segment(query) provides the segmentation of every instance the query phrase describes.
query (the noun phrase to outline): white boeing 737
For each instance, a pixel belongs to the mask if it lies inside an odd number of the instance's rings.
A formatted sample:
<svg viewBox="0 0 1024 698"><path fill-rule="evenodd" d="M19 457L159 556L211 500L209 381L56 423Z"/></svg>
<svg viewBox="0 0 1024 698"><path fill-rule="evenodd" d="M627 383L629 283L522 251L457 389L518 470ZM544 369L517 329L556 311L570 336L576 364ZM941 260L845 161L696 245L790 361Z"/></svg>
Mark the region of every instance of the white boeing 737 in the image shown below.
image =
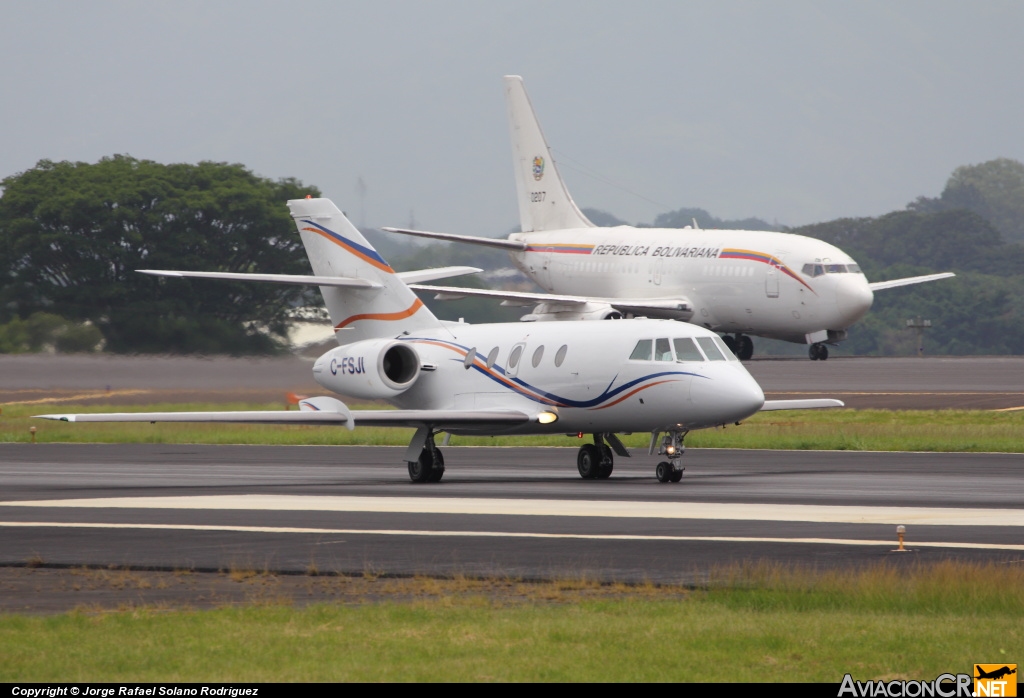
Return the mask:
<svg viewBox="0 0 1024 698"><path fill-rule="evenodd" d="M525 293L414 285L416 290L431 291L444 300L479 295L502 300L505 305L538 305L522 320L616 319L624 317L665 318L689 322L726 335L725 342L743 360L753 355L752 335L809 345L810 359L828 359L828 346L847 338L847 329L869 311L875 291L955 276L947 272L870 284L854 260L837 247L816 239L788 233L736 230L669 229L634 228L630 226L596 227L576 206L559 174L520 77L507 75L504 79L511 133L516 183L522 231L504 240L391 228L386 231L507 249L515 265L549 293Z"/></svg>
<svg viewBox="0 0 1024 698"><path fill-rule="evenodd" d="M668 457L655 467L659 482L678 482L682 475L683 438L689 430L735 423L761 410L842 406L838 400L765 401L763 391L717 335L701 327L664 320L639 320L627 323L464 324L439 321L329 199L297 199L287 202L313 269L313 276L299 276L153 270L144 272L165 276L319 285L341 346L324 353L313 365L313 378L328 391L353 398L386 400L398 409L355 411L333 396L301 400L299 412L283 411L82 414L53 414L40 417L71 422L234 422L270 424L413 427L416 431L404 456L413 482L437 482L444 472L444 459L434 440L437 431L467 435L592 434L594 442L578 449L577 468L583 478L607 478L613 470L613 455L630 456L615 433L651 432L650 451ZM445 271L429 270L415 274L437 276Z"/></svg>

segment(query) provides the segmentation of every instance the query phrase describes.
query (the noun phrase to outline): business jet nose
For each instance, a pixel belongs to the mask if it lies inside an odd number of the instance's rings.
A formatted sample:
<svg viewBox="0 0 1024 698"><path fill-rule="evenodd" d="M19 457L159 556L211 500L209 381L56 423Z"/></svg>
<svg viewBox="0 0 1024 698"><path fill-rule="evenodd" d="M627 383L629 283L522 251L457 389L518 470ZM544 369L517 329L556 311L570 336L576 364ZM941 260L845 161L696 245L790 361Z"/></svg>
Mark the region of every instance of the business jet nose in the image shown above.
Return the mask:
<svg viewBox="0 0 1024 698"><path fill-rule="evenodd" d="M873 302L873 293L864 277L848 275L843 278L839 279L836 288L836 300L843 327L848 327L862 318L870 308Z"/></svg>
<svg viewBox="0 0 1024 698"><path fill-rule="evenodd" d="M739 362L720 363L709 370L702 376L692 378L690 389L691 401L709 425L724 424L739 421L746 418L760 410L765 400L764 393L758 384Z"/></svg>

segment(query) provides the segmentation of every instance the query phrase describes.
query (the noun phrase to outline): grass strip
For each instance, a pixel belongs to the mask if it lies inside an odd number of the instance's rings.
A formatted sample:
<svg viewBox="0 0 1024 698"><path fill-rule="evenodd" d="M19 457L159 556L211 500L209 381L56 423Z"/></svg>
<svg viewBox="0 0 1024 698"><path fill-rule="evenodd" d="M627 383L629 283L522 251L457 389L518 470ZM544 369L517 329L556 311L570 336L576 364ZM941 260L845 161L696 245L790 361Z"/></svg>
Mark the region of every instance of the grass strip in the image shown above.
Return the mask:
<svg viewBox="0 0 1024 698"><path fill-rule="evenodd" d="M739 426L696 431L687 436L688 447L819 450L967 452L1024 452L1024 411L1005 412L973 410L896 411L845 409L757 414ZM211 424L71 424L33 419L31 415L48 412L193 411L281 409L281 404L212 403L121 406L62 406L58 409L42 409L36 405L5 404L0 422L0 442L30 442L30 427L35 426L38 442L201 444L338 445L408 445L411 429L360 427L351 432L341 427ZM508 446L578 446L578 439L559 434L548 436L482 437L453 437L453 445ZM628 447L645 450L650 436L645 433L622 437Z"/></svg>
<svg viewBox="0 0 1024 698"><path fill-rule="evenodd" d="M516 594L487 594L467 581L422 580L423 597L400 602L380 601L350 605L324 604L304 607L270 604L200 611L139 608L110 612L81 611L48 617L0 615L0 681L838 681L849 671L858 679L931 679L943 672L970 672L973 662L1018 662L1024 653L1024 571L1017 565L945 563L901 568L884 564L861 572L796 570L775 564L744 565L712 571L704 588L605 585L603 597L586 583L503 584Z"/></svg>

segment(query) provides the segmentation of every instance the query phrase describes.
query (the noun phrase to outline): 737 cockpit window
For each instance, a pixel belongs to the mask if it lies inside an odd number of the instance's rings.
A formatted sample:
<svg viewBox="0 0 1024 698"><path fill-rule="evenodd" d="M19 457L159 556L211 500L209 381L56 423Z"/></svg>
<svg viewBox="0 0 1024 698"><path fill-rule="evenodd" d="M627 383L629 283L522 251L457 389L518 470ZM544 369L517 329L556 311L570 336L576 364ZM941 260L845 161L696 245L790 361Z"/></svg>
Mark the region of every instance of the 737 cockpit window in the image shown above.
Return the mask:
<svg viewBox="0 0 1024 698"><path fill-rule="evenodd" d="M809 264L804 265L802 269L802 273L813 278L825 274L824 267L820 264Z"/></svg>
<svg viewBox="0 0 1024 698"><path fill-rule="evenodd" d="M723 361L727 359L718 348L712 337L699 337L695 339L710 362L711 361Z"/></svg>
<svg viewBox="0 0 1024 698"><path fill-rule="evenodd" d="M677 338L673 340L678 361L692 361L703 362L704 358L695 344L692 338Z"/></svg>
<svg viewBox="0 0 1024 698"><path fill-rule="evenodd" d="M628 359L632 360L650 361L653 344L653 340L649 339L643 339L638 341L632 353Z"/></svg>

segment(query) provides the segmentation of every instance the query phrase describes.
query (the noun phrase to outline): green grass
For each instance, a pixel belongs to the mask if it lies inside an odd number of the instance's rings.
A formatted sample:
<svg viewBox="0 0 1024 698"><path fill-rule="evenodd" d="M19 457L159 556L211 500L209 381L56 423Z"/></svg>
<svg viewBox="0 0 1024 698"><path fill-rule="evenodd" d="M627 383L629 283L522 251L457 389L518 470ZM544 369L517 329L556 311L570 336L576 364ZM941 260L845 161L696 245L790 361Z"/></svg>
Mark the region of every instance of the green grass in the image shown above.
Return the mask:
<svg viewBox="0 0 1024 698"><path fill-rule="evenodd" d="M756 415L738 427L694 431L685 441L690 447L958 452L1024 452L1024 412L933 410L934 411L838 410L772 412ZM411 437L411 429L359 428L351 432L340 427L262 426L219 424L72 424L30 419L30 415L43 413L131 411L184 411L281 409L281 404L160 404L131 406L5 405L0 420L0 442L29 442L29 427L36 426L38 442L261 444L347 445L354 444L405 446ZM518 437L454 437L453 445L526 446L576 446L579 440L562 435ZM622 438L629 448L646 449L650 435L636 434Z"/></svg>
<svg viewBox="0 0 1024 698"><path fill-rule="evenodd" d="M0 616L0 681L805 681L838 682L847 671L857 679L932 679L942 672L969 672L974 661L1019 662L1024 653L1024 572L1020 566L949 563L906 569L884 566L857 573L797 571L767 564L717 570L706 589L613 586L600 598L584 585L536 584L532 598L515 600L476 594L472 585L457 582L442 593L414 601L310 606L265 605L211 610L130 609L114 612L77 612L50 617Z"/></svg>

